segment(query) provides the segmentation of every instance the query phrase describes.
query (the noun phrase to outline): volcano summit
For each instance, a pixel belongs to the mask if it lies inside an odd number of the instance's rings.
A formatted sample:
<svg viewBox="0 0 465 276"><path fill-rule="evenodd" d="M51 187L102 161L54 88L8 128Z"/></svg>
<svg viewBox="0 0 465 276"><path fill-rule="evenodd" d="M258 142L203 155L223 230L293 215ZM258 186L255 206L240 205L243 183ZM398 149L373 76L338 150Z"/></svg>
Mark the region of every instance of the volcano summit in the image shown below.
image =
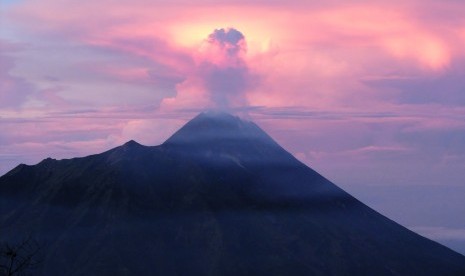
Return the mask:
<svg viewBox="0 0 465 276"><path fill-rule="evenodd" d="M255 124L224 113L205 112L194 118L161 145L148 147L133 141L100 154L64 160L46 159L34 166L21 164L0 178L0 228L2 241L14 242L29 234L44 244L42 264L34 270L34 275L465 275L465 257L437 243L415 234L371 209L296 159L281 147Z"/></svg>

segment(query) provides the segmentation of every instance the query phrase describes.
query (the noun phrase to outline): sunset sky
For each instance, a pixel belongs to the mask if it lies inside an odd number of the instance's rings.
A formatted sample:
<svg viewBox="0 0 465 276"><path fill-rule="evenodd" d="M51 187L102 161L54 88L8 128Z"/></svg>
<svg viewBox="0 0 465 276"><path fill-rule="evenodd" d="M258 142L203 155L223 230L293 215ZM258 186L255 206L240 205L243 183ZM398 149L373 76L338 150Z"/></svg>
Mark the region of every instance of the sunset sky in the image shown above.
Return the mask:
<svg viewBox="0 0 465 276"><path fill-rule="evenodd" d="M34 164L47 157L60 159L99 153L133 139L144 145L159 145L177 129L202 110L213 108L226 110L254 121L296 157L377 210L406 226L465 252L465 62L465 2L456 0L326 1L245 0L233 1L200 0L196 1L120 0L79 1L71 0L0 0L0 176L20 163Z"/></svg>

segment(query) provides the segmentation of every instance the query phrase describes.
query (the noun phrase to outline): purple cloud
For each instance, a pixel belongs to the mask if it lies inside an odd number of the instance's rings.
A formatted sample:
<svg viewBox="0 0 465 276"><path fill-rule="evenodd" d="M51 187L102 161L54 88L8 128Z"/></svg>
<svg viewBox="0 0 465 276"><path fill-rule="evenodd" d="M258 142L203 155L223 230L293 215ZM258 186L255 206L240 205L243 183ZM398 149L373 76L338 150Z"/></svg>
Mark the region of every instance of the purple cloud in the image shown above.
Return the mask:
<svg viewBox="0 0 465 276"><path fill-rule="evenodd" d="M389 90L382 95L394 102L404 104L436 104L448 106L465 106L465 68L462 66L453 70L448 70L435 76L428 74L416 74L412 77L405 76L396 78L383 77L375 79L362 81L368 86L374 88L378 91Z"/></svg>
<svg viewBox="0 0 465 276"><path fill-rule="evenodd" d="M1 40L0 41L0 60L1 58L0 67L0 108L19 108L22 104L26 102L29 96L34 93L34 88L32 84L23 78L12 75L11 71L14 69L15 65L14 59L7 54L16 51L20 49L14 45Z"/></svg>

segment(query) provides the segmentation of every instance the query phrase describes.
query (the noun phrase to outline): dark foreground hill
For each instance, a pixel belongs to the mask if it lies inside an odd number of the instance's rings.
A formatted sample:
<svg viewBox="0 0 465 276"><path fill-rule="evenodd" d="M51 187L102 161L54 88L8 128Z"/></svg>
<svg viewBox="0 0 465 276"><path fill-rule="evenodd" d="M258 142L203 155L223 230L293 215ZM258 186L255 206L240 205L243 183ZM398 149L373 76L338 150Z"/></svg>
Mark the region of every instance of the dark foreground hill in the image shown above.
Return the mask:
<svg viewBox="0 0 465 276"><path fill-rule="evenodd" d="M14 242L29 234L44 244L41 265L34 270L35 275L465 275L465 257L445 247L412 232L372 210L294 158L254 124L226 114L207 112L199 115L188 123L162 145L151 147L143 146L133 141L103 153L82 158L63 160L46 159L34 166L20 165L0 178L0 240Z"/></svg>

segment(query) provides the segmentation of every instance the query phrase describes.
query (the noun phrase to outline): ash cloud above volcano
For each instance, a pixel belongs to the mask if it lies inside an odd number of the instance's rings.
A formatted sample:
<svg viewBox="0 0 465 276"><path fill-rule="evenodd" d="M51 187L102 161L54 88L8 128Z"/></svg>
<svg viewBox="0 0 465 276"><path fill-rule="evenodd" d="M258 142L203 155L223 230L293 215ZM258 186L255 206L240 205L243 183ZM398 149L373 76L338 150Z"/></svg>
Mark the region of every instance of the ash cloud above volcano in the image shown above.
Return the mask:
<svg viewBox="0 0 465 276"><path fill-rule="evenodd" d="M217 109L228 110L238 107L242 107L247 105L247 100L246 95L247 89L251 87L254 78L250 72L244 57L247 51L246 38L241 32L233 28L219 29L215 29L207 38L201 48L202 59L199 65L200 78L203 80L204 88Z"/></svg>

